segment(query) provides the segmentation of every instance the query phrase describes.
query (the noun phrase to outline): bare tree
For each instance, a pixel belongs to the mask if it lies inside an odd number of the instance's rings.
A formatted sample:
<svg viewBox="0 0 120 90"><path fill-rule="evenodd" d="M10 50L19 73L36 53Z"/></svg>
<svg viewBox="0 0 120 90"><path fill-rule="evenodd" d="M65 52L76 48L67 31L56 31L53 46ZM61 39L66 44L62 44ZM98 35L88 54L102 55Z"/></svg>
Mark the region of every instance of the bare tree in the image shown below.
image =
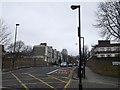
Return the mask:
<svg viewBox="0 0 120 90"><path fill-rule="evenodd" d="M12 52L13 52L14 46L14 44L12 42L9 46L8 44L7 51Z"/></svg>
<svg viewBox="0 0 120 90"><path fill-rule="evenodd" d="M30 54L32 51L33 50L31 46L27 45L26 44L23 48L23 49L22 53L26 54Z"/></svg>
<svg viewBox="0 0 120 90"><path fill-rule="evenodd" d="M61 53L67 55L68 55L68 53L67 49L62 49Z"/></svg>
<svg viewBox="0 0 120 90"><path fill-rule="evenodd" d="M98 12L96 12L97 16L97 24L95 25L98 29L99 27L101 31L100 32L102 37L106 37L104 38L112 40L120 41L120 0L116 0L114 1L104 2L100 2L98 6Z"/></svg>
<svg viewBox="0 0 120 90"><path fill-rule="evenodd" d="M88 54L89 50L87 45L85 45L84 48L84 59L86 60L88 58Z"/></svg>
<svg viewBox="0 0 120 90"><path fill-rule="evenodd" d="M21 52L25 49L24 48L25 45L23 41L17 41L16 44L15 48L15 52ZM14 43L12 43L8 46L7 50L10 50L8 51L13 52L14 48Z"/></svg>
<svg viewBox="0 0 120 90"><path fill-rule="evenodd" d="M67 49L62 49L62 52L61 50L63 61L69 62L68 61L68 53Z"/></svg>
<svg viewBox="0 0 120 90"><path fill-rule="evenodd" d="M2 19L0 19L0 44L5 45L7 45L9 42L11 38L10 37L10 33L7 32L8 27L6 26L8 25L4 23L6 22Z"/></svg>
<svg viewBox="0 0 120 90"><path fill-rule="evenodd" d="M18 41L16 42L15 51L16 53L29 54L32 52L32 47L28 45L24 45L26 44L22 41ZM8 47L7 49L9 52L13 52L14 48L14 43L11 43Z"/></svg>
<svg viewBox="0 0 120 90"><path fill-rule="evenodd" d="M17 41L16 44L15 51L17 52L21 52L25 49L24 48L25 45L23 41Z"/></svg>

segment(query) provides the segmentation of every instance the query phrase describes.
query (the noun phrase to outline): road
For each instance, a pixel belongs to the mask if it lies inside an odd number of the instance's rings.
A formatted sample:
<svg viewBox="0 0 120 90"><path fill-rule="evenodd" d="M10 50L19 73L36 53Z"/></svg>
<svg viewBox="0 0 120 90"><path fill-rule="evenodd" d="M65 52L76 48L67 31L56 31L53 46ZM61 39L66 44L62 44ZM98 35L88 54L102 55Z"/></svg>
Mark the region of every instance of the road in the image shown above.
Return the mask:
<svg viewBox="0 0 120 90"><path fill-rule="evenodd" d="M5 72L1 75L3 75L2 80L3 86L5 89L2 90L6 90L6 88L9 88L7 90L78 90L79 86L78 85L78 79L71 79L73 78L69 77L70 75L70 71L74 68L70 67L51 67L33 67L29 68L24 68L12 71L13 72ZM118 78L109 77L100 75L93 72L88 68L86 66L86 78L82 78L82 82L83 90L94 90L98 89L103 90L119 90L118 88L120 84L120 82L118 82ZM74 77L75 73L75 71L73 75Z"/></svg>
<svg viewBox="0 0 120 90"><path fill-rule="evenodd" d="M57 71L56 70L60 71L60 69L57 69L61 67L32 67L30 68L24 68L10 72L4 72L2 76L2 86L5 88L2 90L6 90L6 87L9 90L19 90L17 89L26 90L43 90L41 89L46 90L46 89L51 90L59 90L57 89L61 90L59 89L63 90L63 88L67 88L67 84L69 81L69 80L65 74L64 76L64 73L59 76L54 74L50 75L52 74L47 75L52 71ZM54 73L56 72L53 72Z"/></svg>

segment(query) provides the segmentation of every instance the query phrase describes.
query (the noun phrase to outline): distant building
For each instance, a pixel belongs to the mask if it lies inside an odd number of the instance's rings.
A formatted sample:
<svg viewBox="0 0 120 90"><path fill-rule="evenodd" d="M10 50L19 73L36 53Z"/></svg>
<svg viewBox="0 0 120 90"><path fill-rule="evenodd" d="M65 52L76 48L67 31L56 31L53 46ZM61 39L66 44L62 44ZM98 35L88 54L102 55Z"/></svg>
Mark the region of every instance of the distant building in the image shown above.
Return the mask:
<svg viewBox="0 0 120 90"><path fill-rule="evenodd" d="M51 64L53 63L52 52L53 49L52 46L47 46L46 54L47 58L47 62Z"/></svg>
<svg viewBox="0 0 120 90"><path fill-rule="evenodd" d="M91 57L96 56L94 57L100 58L102 58L105 57L103 58L108 57L116 57L120 56L120 43L111 43L109 42L111 41L107 40L102 41L104 40L99 40L97 45L91 46L94 48L91 49L90 56Z"/></svg>
<svg viewBox="0 0 120 90"><path fill-rule="evenodd" d="M52 48L52 46L47 46L47 43L42 43L39 45L35 45L33 48L33 57L36 58L37 58L42 61L39 62L43 61L46 62L48 66L54 64L58 64L58 61L61 56L60 55L62 54L59 53L59 56L57 52L58 52L57 50Z"/></svg>
<svg viewBox="0 0 120 90"><path fill-rule="evenodd" d="M35 45L33 48L33 57L35 58L39 58L44 61L47 61L47 57L45 57L46 55L46 48L48 48L44 45Z"/></svg>
<svg viewBox="0 0 120 90"><path fill-rule="evenodd" d="M39 45L35 45L33 48L33 58L38 59L39 59L40 63L42 60L42 62L46 62L49 63L52 55L52 48L48 47L47 44L48 43L42 43Z"/></svg>
<svg viewBox="0 0 120 90"><path fill-rule="evenodd" d="M57 63L57 50L55 49L53 49L52 52L53 63Z"/></svg>

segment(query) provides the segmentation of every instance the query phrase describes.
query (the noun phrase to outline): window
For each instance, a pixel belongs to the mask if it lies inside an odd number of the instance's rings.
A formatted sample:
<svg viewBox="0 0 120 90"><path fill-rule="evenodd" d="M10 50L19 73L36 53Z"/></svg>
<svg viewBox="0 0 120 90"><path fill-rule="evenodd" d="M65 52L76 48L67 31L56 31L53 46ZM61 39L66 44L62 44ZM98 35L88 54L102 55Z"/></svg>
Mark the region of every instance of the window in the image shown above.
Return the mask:
<svg viewBox="0 0 120 90"><path fill-rule="evenodd" d="M120 51L120 47L119 46L115 48L117 48L117 51Z"/></svg>
<svg viewBox="0 0 120 90"><path fill-rule="evenodd" d="M104 55L102 54L99 56L104 57Z"/></svg>
<svg viewBox="0 0 120 90"><path fill-rule="evenodd" d="M111 55L109 54L107 54L107 57L111 57Z"/></svg>
<svg viewBox="0 0 120 90"><path fill-rule="evenodd" d="M115 54L110 55L113 57L114 57L117 55Z"/></svg>
<svg viewBox="0 0 120 90"><path fill-rule="evenodd" d="M95 55L99 58L101 58L101 55L99 54Z"/></svg>
<svg viewBox="0 0 120 90"><path fill-rule="evenodd" d="M120 54L118 52L117 54L116 52L115 57L120 57Z"/></svg>
<svg viewBox="0 0 120 90"><path fill-rule="evenodd" d="M111 51L116 51L116 47L111 47Z"/></svg>
<svg viewBox="0 0 120 90"><path fill-rule="evenodd" d="M120 51L120 47L119 46L115 46L117 47L114 47L115 51Z"/></svg>
<svg viewBox="0 0 120 90"><path fill-rule="evenodd" d="M103 47L101 47L97 50L100 51L105 51L105 48Z"/></svg>
<svg viewBox="0 0 120 90"><path fill-rule="evenodd" d="M111 47L110 47L105 48L108 49L105 51L111 51Z"/></svg>

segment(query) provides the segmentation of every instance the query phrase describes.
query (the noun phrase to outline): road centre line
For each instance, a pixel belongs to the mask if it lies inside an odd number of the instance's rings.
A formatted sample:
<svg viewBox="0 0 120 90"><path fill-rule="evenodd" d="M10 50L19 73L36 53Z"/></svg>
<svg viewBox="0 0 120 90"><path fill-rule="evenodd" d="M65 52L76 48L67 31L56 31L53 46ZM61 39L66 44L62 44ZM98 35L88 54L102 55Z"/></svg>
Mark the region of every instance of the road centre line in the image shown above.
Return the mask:
<svg viewBox="0 0 120 90"><path fill-rule="evenodd" d="M63 90L67 90L67 88L71 82L72 79L69 79L69 80L66 85L65 85Z"/></svg>
<svg viewBox="0 0 120 90"><path fill-rule="evenodd" d="M29 90L29 89L18 77L13 73L11 73L20 84L27 90Z"/></svg>
<svg viewBox="0 0 120 90"><path fill-rule="evenodd" d="M31 74L27 74L30 76L39 81L43 83L51 88L53 88L54 90L58 90L56 88L50 85L46 82L38 78Z"/></svg>
<svg viewBox="0 0 120 90"><path fill-rule="evenodd" d="M58 78L48 75L50 77L63 83L66 83L66 81L64 81Z"/></svg>

